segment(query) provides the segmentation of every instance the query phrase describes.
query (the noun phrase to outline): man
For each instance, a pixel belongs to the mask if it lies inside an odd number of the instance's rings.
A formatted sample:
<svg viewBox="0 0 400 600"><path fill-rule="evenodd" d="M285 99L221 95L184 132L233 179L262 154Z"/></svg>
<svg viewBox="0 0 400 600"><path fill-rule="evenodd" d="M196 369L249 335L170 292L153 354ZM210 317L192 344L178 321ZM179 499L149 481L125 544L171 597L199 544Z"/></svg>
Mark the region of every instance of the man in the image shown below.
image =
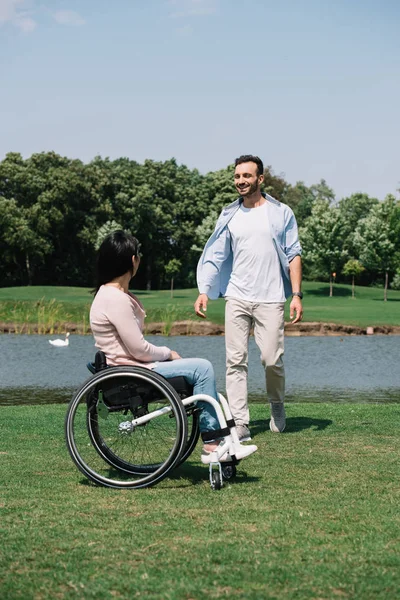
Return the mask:
<svg viewBox="0 0 400 600"><path fill-rule="evenodd" d="M269 195L261 192L260 187L264 178L264 168L260 157L245 155L236 159L234 179L236 189L241 197L222 210L213 233L206 244L198 265L197 281L200 294L195 303L196 314L204 319L208 301L223 295L226 299L225 322L226 361L226 386L229 404L236 424L240 441L250 440L248 403L247 398L248 342L250 330L253 325L255 340L261 352L261 360L266 372L267 395L271 409L270 429L274 432L282 432L287 424L284 405L285 381L283 360L284 346L284 304L287 297L292 296L290 307L290 318L294 324L302 319L301 266L301 247L299 242L297 224L292 210Z"/></svg>

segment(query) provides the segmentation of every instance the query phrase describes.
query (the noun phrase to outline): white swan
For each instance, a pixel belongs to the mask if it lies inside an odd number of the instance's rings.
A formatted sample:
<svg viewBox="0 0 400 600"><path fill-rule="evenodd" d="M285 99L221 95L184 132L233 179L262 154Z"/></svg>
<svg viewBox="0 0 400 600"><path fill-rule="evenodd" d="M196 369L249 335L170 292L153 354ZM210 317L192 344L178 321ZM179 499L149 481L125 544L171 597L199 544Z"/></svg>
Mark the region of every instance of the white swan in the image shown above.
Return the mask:
<svg viewBox="0 0 400 600"><path fill-rule="evenodd" d="M50 340L49 341L50 344L54 346L61 347L70 345L69 344L69 332L67 332L66 335L65 340L60 339Z"/></svg>

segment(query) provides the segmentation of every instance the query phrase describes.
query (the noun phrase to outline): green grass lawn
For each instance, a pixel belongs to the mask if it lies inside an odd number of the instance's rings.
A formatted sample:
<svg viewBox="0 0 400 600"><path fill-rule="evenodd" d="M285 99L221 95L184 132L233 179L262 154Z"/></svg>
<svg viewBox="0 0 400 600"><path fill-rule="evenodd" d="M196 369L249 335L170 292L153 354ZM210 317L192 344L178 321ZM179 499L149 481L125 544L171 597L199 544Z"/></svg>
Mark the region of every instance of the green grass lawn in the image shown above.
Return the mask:
<svg viewBox="0 0 400 600"><path fill-rule="evenodd" d="M400 405L332 404L296 404L287 404L287 432L279 436L268 431L265 410L261 405L252 405L252 433L260 451L239 465L237 478L218 492L211 491L207 478L207 468L199 464L199 447L188 462L155 487L141 490L111 490L90 485L74 466L64 446L63 427L66 405L12 406L0 408L0 466L1 474L0 507L0 599L143 598L176 600L232 598L245 599L334 599L384 600L400 598L400 526L399 513L400 481L398 424L400 417Z"/></svg>
<svg viewBox="0 0 400 600"><path fill-rule="evenodd" d="M387 303L383 301L383 288L356 287L356 298L352 299L350 286L342 284L334 286L334 296L329 298L329 284L314 282L304 282L304 321L326 322L359 326L400 325L400 291L389 290ZM28 287L0 288L0 321L4 322L53 324L57 322L73 322L87 325L89 309L92 297L88 288L64 287L47 287L36 286ZM148 322L197 319L192 308L198 293L196 289L175 290L173 299L168 291L142 291L136 292L146 307ZM210 302L207 314L210 321L220 324L224 322L224 299ZM288 310L289 302L287 302L286 319L289 320Z"/></svg>

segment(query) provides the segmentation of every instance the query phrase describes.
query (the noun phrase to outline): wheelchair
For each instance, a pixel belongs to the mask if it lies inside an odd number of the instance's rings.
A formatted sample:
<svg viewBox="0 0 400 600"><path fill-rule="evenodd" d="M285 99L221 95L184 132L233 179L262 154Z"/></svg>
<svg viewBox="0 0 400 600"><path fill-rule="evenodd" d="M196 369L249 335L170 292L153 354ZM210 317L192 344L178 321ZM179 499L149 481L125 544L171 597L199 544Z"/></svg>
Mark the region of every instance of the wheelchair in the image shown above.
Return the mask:
<svg viewBox="0 0 400 600"><path fill-rule="evenodd" d="M224 481L235 477L242 447L239 442L234 422L226 399L219 393L220 404L212 397L202 394L193 395L193 389L182 376L167 379L147 368L132 366L108 367L104 353L98 351L94 362L87 365L92 375L75 393L69 404L65 421L65 433L68 450L75 465L88 479L98 485L113 488L144 488L157 484L188 458L196 447L200 433L198 400L208 402L214 406L220 425L220 431L202 434L204 442L218 435L223 441L212 454L209 466L209 479L212 490L220 490ZM230 459L226 463L227 452Z"/></svg>

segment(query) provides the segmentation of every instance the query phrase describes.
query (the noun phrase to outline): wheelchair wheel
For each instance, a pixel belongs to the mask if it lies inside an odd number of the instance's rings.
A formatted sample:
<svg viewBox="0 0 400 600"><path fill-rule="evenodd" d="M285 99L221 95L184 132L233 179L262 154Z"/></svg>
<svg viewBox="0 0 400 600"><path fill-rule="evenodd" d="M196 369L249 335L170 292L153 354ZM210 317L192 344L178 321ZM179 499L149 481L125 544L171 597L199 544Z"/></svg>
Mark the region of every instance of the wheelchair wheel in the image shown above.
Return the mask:
<svg viewBox="0 0 400 600"><path fill-rule="evenodd" d="M188 435L186 444L184 448L181 456L179 460L179 464L183 464L192 453L196 447L199 439L200 434L199 423L199 409L193 406L188 406L190 407L186 407L186 411L188 423Z"/></svg>
<svg viewBox="0 0 400 600"><path fill-rule="evenodd" d="M128 461L118 454L108 445L107 441L102 434L102 423L97 410L95 408L87 412L87 421L88 431L94 445L100 452L103 457L109 464L127 472L139 475L145 473L152 473L160 467L160 463L154 463L136 464ZM194 405L185 406L185 410L187 421L187 440L176 466L184 463L194 450L198 442L200 434L199 423L199 409Z"/></svg>
<svg viewBox="0 0 400 600"><path fill-rule="evenodd" d="M163 377L146 368L138 367L113 367L93 375L76 393L69 404L65 424L65 430L68 449L75 464L85 476L97 484L117 488L138 488L153 485L163 479L179 461L188 441L188 426L186 412L178 395Z"/></svg>
<svg viewBox="0 0 400 600"><path fill-rule="evenodd" d="M236 466L232 463L225 463L223 464L222 465L222 470L223 478L228 480L236 477L237 471Z"/></svg>
<svg viewBox="0 0 400 600"><path fill-rule="evenodd" d="M211 488L213 491L217 491L221 489L223 485L223 482L220 473L216 471L212 473L211 482Z"/></svg>

